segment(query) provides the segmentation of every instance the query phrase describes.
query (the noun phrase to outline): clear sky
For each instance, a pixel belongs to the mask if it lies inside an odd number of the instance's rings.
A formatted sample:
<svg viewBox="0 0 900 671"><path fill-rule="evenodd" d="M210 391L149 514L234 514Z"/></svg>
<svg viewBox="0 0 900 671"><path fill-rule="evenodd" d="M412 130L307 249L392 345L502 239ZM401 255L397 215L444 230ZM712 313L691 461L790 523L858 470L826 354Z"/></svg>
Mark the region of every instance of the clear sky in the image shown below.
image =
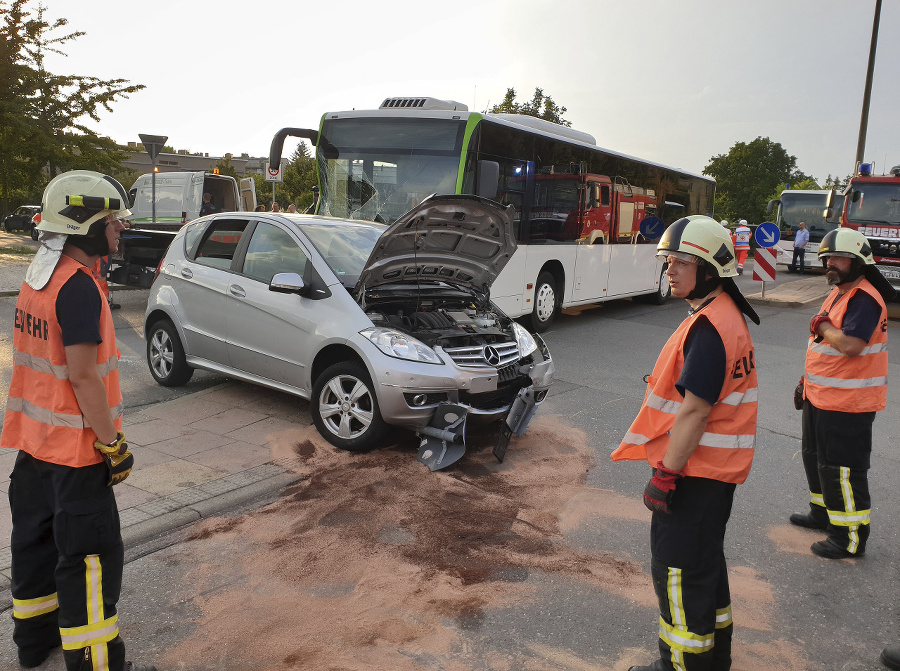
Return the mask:
<svg viewBox="0 0 900 671"><path fill-rule="evenodd" d="M138 133L167 135L171 146L196 152L266 155L273 134L285 125L316 128L324 111L376 108L386 96L426 96L461 101L477 112L501 100L508 87L515 87L520 101L530 98L537 85L563 107L573 127L594 135L601 146L696 172L735 143L764 136L781 143L803 171L821 180L829 174L846 176L854 166L875 0L460 0L448 3L418 0L258 0L160 0L126 3L116 0L44 0L49 18L69 18L69 28L88 33L64 48L68 56L47 58L50 72L127 79L148 88L118 103L93 128L121 143L138 140ZM900 0L884 0L865 153L878 173L900 163Z"/></svg>

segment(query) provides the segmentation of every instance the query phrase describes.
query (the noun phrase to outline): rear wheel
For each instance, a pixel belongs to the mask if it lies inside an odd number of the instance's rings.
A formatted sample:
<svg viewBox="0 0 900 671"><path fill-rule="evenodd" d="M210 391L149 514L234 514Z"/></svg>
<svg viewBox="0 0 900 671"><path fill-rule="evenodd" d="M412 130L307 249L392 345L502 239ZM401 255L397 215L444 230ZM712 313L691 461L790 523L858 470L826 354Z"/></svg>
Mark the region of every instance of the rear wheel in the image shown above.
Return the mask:
<svg viewBox="0 0 900 671"><path fill-rule="evenodd" d="M666 272L667 266L665 263L662 268L659 280L659 286L655 292L635 297L638 302L660 305L664 304L671 295L671 287Z"/></svg>
<svg viewBox="0 0 900 671"><path fill-rule="evenodd" d="M555 320L558 310L557 288L554 276L550 272L544 271L539 274L536 282L533 303L533 308L530 318L531 326L534 332L545 332Z"/></svg>
<svg viewBox="0 0 900 671"><path fill-rule="evenodd" d="M322 436L338 448L356 452L368 451L378 446L386 431L387 425L381 416L373 384L367 371L362 364L352 361L335 363L320 374L313 387L310 407L315 425Z"/></svg>
<svg viewBox="0 0 900 671"><path fill-rule="evenodd" d="M37 241L39 237L39 232L35 225L33 223L30 228L30 233L32 240Z"/></svg>
<svg viewBox="0 0 900 671"><path fill-rule="evenodd" d="M149 330L147 336L147 359L151 374L160 385L170 387L181 386L188 382L194 371L186 362L184 351L175 327L169 320L159 320Z"/></svg>

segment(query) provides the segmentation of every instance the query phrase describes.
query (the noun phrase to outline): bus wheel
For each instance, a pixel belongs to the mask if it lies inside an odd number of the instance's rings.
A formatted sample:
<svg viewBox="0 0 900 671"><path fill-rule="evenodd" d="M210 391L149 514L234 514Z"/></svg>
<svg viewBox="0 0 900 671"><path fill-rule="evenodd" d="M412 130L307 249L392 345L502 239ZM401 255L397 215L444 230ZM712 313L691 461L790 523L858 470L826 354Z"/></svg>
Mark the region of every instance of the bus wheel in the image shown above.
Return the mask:
<svg viewBox="0 0 900 671"><path fill-rule="evenodd" d="M540 333L546 331L555 320L557 313L557 299L555 279L551 273L544 271L539 274L535 285L534 304L530 320L533 331Z"/></svg>
<svg viewBox="0 0 900 671"><path fill-rule="evenodd" d="M668 265L664 264L661 270L659 281L659 286L655 292L635 297L638 302L659 305L663 305L671 295L671 288L666 271Z"/></svg>

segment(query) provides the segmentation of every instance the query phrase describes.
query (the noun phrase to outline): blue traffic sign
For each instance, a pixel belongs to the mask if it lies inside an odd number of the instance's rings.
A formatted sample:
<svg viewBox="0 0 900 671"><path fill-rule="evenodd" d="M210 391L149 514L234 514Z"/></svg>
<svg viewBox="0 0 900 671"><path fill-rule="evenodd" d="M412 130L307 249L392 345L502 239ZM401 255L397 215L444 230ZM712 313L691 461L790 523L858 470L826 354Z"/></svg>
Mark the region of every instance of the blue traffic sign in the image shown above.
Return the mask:
<svg viewBox="0 0 900 671"><path fill-rule="evenodd" d="M758 246L765 248L773 247L780 239L780 230L773 222L763 222L756 228L755 235L755 240Z"/></svg>
<svg viewBox="0 0 900 671"><path fill-rule="evenodd" d="M660 238L665 229L665 224L659 217L651 216L643 219L640 224L639 231L642 236L649 240L655 240Z"/></svg>

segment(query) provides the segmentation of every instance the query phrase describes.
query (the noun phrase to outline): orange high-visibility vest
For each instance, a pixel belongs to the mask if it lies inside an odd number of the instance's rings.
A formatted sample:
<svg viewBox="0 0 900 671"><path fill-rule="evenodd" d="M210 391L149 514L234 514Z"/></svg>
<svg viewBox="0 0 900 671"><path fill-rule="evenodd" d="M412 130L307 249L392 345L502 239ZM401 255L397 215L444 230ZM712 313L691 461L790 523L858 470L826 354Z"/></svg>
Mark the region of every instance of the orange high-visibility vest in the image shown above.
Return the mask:
<svg viewBox="0 0 900 671"><path fill-rule="evenodd" d="M0 443L2 447L22 450L42 461L73 467L82 467L101 462L103 456L93 447L97 437L83 416L70 381L61 328L56 317L56 302L59 291L74 273L82 271L91 276L90 269L62 254L48 284L38 292L23 282L16 308L14 340L14 367ZM101 300L100 334L103 341L98 345L97 366L104 383L111 417L118 431L122 426L123 406L118 374L118 358L112 314L105 300Z"/></svg>
<svg viewBox="0 0 900 671"><path fill-rule="evenodd" d="M829 318L836 328L840 329L851 297L858 291L863 291L875 298L881 309L878 325L860 356L851 358L844 355L824 341L813 343L814 336L810 335L806 357L804 395L818 409L857 413L879 411L886 407L888 365L887 332L887 314L885 302L873 285L863 278L857 286L850 290L831 307L838 294L836 286L825 300L821 311L828 309Z"/></svg>
<svg viewBox="0 0 900 671"><path fill-rule="evenodd" d="M753 345L745 320L730 296L723 292L701 310L686 319L666 342L649 379L643 405L619 447L612 454L612 460L647 460L654 468L666 454L670 438L669 433L683 400L675 386L684 365L684 344L691 327L699 316L705 316L719 333L725 348L727 369L723 389L711 410L705 431L682 472L686 475L739 484L745 481L751 467L755 447L758 391Z"/></svg>

